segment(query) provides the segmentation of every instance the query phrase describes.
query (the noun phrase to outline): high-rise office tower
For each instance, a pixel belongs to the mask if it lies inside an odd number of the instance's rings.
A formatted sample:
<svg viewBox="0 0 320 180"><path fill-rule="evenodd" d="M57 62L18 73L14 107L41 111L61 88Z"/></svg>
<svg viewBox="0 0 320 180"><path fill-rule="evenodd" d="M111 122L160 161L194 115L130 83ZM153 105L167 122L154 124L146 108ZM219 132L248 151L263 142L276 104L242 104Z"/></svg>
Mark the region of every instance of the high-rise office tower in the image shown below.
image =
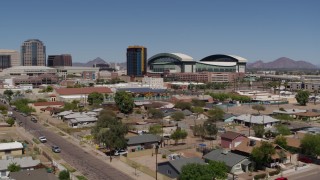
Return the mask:
<svg viewBox="0 0 320 180"><path fill-rule="evenodd" d="M142 76L146 74L147 70L147 48L146 48L142 46L129 46L127 49L127 75L130 76Z"/></svg>
<svg viewBox="0 0 320 180"><path fill-rule="evenodd" d="M13 66L20 66L21 64L19 57L19 55L18 51L14 50L12 50L0 49L0 69L4 69L9 68Z"/></svg>
<svg viewBox="0 0 320 180"><path fill-rule="evenodd" d="M21 62L23 66L46 66L46 48L43 43L43 42L37 39L31 39L24 41L21 47Z"/></svg>
<svg viewBox="0 0 320 180"><path fill-rule="evenodd" d="M72 56L69 54L63 54L61 55L49 55L48 58L47 66L49 67L62 66L72 66Z"/></svg>

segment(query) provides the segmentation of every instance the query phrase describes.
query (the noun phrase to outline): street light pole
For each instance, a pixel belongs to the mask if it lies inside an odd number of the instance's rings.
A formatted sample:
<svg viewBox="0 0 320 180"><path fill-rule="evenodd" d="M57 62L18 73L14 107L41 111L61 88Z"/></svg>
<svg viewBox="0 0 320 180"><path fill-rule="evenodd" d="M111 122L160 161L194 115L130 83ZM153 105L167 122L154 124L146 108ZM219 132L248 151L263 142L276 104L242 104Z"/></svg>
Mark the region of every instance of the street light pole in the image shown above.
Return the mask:
<svg viewBox="0 0 320 180"><path fill-rule="evenodd" d="M155 149L156 147L155 151L156 155L156 180L158 180L157 177L158 170L157 161L157 157L158 153L159 145L156 145Z"/></svg>

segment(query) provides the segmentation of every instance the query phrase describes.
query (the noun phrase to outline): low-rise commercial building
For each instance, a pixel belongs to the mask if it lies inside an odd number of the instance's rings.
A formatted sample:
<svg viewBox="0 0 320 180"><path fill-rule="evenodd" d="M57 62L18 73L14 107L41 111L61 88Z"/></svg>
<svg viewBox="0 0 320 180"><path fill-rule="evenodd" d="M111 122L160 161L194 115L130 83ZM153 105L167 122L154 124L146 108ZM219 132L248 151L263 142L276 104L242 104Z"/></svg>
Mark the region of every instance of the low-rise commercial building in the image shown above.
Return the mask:
<svg viewBox="0 0 320 180"><path fill-rule="evenodd" d="M62 66L60 67L56 67L58 76L62 78L62 79L66 79L69 77L76 77L85 79L89 79L94 80L98 78L99 68L97 67L76 67L66 66Z"/></svg>

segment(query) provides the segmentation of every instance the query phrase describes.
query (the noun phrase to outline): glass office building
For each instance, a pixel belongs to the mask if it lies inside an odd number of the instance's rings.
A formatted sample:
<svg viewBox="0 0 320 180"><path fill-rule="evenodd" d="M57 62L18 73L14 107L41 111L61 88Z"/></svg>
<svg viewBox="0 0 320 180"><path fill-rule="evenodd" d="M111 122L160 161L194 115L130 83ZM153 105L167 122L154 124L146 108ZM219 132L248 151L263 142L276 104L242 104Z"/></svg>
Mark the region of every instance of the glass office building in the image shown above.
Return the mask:
<svg viewBox="0 0 320 180"><path fill-rule="evenodd" d="M127 49L127 75L130 76L144 76L147 72L147 48L146 48L142 46L129 46Z"/></svg>

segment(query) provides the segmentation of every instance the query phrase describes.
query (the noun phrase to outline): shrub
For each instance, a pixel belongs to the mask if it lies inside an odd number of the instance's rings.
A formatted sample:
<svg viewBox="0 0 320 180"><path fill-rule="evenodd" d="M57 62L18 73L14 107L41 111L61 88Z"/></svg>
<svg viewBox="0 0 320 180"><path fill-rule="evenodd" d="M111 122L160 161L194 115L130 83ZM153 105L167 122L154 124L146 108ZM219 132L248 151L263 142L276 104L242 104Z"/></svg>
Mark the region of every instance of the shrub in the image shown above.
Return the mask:
<svg viewBox="0 0 320 180"><path fill-rule="evenodd" d="M255 180L264 179L266 177L266 173L262 173L264 174L259 174L254 176L254 178Z"/></svg>
<svg viewBox="0 0 320 180"><path fill-rule="evenodd" d="M277 170L269 172L269 175L272 176L276 175L280 173L280 170L278 168Z"/></svg>
<svg viewBox="0 0 320 180"><path fill-rule="evenodd" d="M164 158L165 160L166 156L165 153L164 155L163 153L162 158Z"/></svg>

